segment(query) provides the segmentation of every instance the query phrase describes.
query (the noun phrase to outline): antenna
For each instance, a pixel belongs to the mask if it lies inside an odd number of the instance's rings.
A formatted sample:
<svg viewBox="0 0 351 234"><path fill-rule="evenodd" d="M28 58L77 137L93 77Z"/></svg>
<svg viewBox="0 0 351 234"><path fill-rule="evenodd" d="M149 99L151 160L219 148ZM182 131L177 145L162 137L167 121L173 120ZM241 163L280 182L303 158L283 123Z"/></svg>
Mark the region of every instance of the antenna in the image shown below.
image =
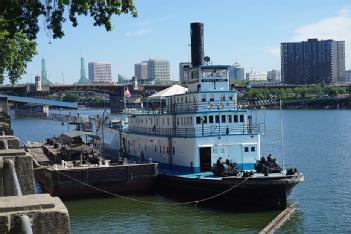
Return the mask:
<svg viewBox="0 0 351 234"><path fill-rule="evenodd" d="M281 136L281 146L282 162L282 166L283 174L285 169L284 163L285 165L284 158L285 158L284 155L284 137L283 132L284 134L283 127L282 111L282 101L280 98L280 120Z"/></svg>

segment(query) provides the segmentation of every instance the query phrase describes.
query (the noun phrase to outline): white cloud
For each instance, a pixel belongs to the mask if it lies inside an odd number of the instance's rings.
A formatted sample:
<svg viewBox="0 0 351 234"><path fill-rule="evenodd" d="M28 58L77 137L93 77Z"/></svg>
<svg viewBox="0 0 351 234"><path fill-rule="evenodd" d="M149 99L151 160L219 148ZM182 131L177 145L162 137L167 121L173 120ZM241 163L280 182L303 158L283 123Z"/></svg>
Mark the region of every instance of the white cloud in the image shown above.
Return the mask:
<svg viewBox="0 0 351 234"><path fill-rule="evenodd" d="M351 62L351 13L350 8L344 7L339 11L337 15L322 19L316 22L312 23L299 27L294 30L294 34L291 41L305 41L310 38L325 39L341 40L345 41L345 49L346 69L350 68Z"/></svg>
<svg viewBox="0 0 351 234"><path fill-rule="evenodd" d="M143 29L140 29L136 31L130 31L125 33L126 36L129 37L133 37L142 36L150 32L150 30L145 28L141 28Z"/></svg>
<svg viewBox="0 0 351 234"><path fill-rule="evenodd" d="M295 41L300 41L305 40L309 38L328 39L341 40L351 40L351 16L349 8L342 8L336 16L329 17L313 23L302 26L294 30L294 35L292 39Z"/></svg>
<svg viewBox="0 0 351 234"><path fill-rule="evenodd" d="M280 57L280 48L278 47L274 47L270 48L266 48L265 51L269 54L276 57Z"/></svg>

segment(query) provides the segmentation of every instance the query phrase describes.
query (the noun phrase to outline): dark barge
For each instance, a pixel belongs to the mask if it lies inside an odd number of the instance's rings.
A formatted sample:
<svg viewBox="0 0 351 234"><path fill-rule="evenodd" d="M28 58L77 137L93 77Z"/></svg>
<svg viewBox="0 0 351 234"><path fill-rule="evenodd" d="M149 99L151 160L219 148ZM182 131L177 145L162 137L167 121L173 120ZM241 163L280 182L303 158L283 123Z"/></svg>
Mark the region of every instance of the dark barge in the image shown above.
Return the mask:
<svg viewBox="0 0 351 234"><path fill-rule="evenodd" d="M293 187L298 183L304 180L303 173L297 173L293 175L285 175L278 173L273 173L268 176L264 176L264 174L256 173L249 177L240 176L240 177L235 176L221 177L214 176L210 171L206 173L188 174L179 175L160 173L157 180L159 191L167 196L184 201L197 201L198 205L211 206L239 210L253 210L276 209L285 209L287 205L287 197L290 193Z"/></svg>

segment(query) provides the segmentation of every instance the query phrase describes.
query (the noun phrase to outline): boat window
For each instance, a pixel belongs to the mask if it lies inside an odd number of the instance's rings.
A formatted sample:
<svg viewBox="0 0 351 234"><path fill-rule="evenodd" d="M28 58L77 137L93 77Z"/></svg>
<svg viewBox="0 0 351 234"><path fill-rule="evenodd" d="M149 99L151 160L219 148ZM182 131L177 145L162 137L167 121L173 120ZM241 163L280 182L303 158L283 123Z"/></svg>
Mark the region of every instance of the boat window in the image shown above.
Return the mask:
<svg viewBox="0 0 351 234"><path fill-rule="evenodd" d="M225 96L224 94L221 98L222 101L225 101Z"/></svg>
<svg viewBox="0 0 351 234"><path fill-rule="evenodd" d="M156 145L155 147L155 153L156 151Z"/></svg>
<svg viewBox="0 0 351 234"><path fill-rule="evenodd" d="M175 148L174 145L172 151L173 149L173 156L175 153Z"/></svg>
<svg viewBox="0 0 351 234"><path fill-rule="evenodd" d="M198 116L196 118L196 124L200 124L201 122L201 118L202 117Z"/></svg>
<svg viewBox="0 0 351 234"><path fill-rule="evenodd" d="M207 123L207 116L203 116L203 123Z"/></svg>
<svg viewBox="0 0 351 234"><path fill-rule="evenodd" d="M210 101L214 101L214 100L213 96L211 99L210 97Z"/></svg>
<svg viewBox="0 0 351 234"><path fill-rule="evenodd" d="M201 101L204 102L206 102L206 94L203 94L202 97Z"/></svg>
<svg viewBox="0 0 351 234"><path fill-rule="evenodd" d="M190 117L190 121L192 125L192 117Z"/></svg>
<svg viewBox="0 0 351 234"><path fill-rule="evenodd" d="M162 149L163 147L163 153L165 153L165 147L163 145Z"/></svg>
<svg viewBox="0 0 351 234"><path fill-rule="evenodd" d="M209 116L209 123L213 123L213 116Z"/></svg>
<svg viewBox="0 0 351 234"><path fill-rule="evenodd" d="M255 147L251 147L251 152L255 152Z"/></svg>
<svg viewBox="0 0 351 234"><path fill-rule="evenodd" d="M249 152L249 147L244 147L244 151L247 152Z"/></svg>
<svg viewBox="0 0 351 234"><path fill-rule="evenodd" d="M238 115L234 115L234 122L238 122Z"/></svg>
<svg viewBox="0 0 351 234"><path fill-rule="evenodd" d="M229 100L232 101L233 99L233 97L231 96L229 96Z"/></svg>
<svg viewBox="0 0 351 234"><path fill-rule="evenodd" d="M219 115L216 115L215 118L215 122L218 123L219 123Z"/></svg>
<svg viewBox="0 0 351 234"><path fill-rule="evenodd" d="M240 115L240 122L244 122L244 115Z"/></svg>
<svg viewBox="0 0 351 234"><path fill-rule="evenodd" d="M225 123L226 121L226 115L222 115L221 119L222 117L222 123Z"/></svg>
<svg viewBox="0 0 351 234"><path fill-rule="evenodd" d="M232 123L232 115L228 115L228 122L231 123Z"/></svg>
<svg viewBox="0 0 351 234"><path fill-rule="evenodd" d="M179 118L177 118L177 125L179 125Z"/></svg>
<svg viewBox="0 0 351 234"><path fill-rule="evenodd" d="M167 120L167 125L170 125L170 122L168 117Z"/></svg>

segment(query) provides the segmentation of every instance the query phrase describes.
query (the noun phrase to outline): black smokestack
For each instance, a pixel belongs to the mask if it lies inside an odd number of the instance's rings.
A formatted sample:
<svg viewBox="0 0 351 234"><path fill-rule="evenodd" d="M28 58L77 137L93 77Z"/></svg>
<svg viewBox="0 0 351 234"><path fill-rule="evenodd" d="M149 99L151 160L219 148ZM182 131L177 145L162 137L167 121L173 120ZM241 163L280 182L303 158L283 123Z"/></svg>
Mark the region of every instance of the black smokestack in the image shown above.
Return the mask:
<svg viewBox="0 0 351 234"><path fill-rule="evenodd" d="M197 23L191 23L191 49L191 58L192 66L195 67L203 64L204 58L204 47L203 28L203 24L201 23L195 22Z"/></svg>

